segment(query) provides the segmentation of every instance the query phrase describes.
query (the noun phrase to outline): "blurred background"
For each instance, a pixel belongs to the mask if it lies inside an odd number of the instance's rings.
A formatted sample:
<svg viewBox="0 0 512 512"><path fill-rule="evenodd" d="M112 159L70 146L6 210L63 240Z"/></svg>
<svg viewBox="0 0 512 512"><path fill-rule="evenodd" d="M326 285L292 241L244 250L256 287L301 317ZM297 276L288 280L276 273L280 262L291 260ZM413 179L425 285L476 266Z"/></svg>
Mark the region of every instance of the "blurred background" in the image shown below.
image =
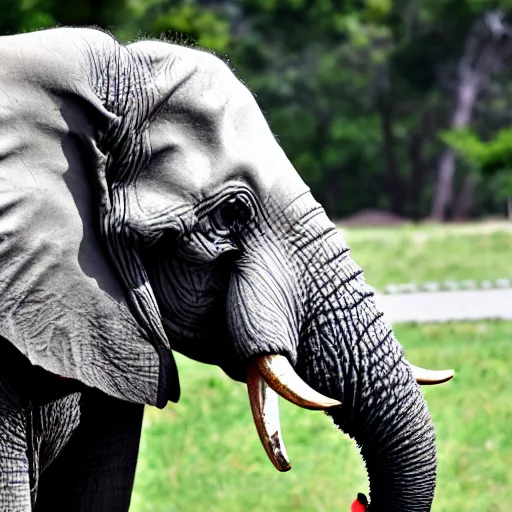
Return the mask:
<svg viewBox="0 0 512 512"><path fill-rule="evenodd" d="M469 218L512 215L512 174L508 172L512 164L512 67L512 26L508 18L512 1L460 0L167 0L1 0L0 33L6 34L58 25L96 25L108 29L123 42L140 37L164 37L180 43L210 48L233 65L239 77L251 87L284 149L331 217L382 222L403 219L465 220Z"/></svg>
<svg viewBox="0 0 512 512"><path fill-rule="evenodd" d="M393 325L410 361L432 368L455 367L457 378L443 387L424 390L437 430L439 453L439 479L433 511L509 511L512 498L512 396L510 391L512 322L496 319L498 309L512 306L512 0L343 0L0 0L0 35L62 25L97 26L111 31L122 43L148 36L211 49L232 66L239 77L251 88L286 153L349 242L355 260L364 268L367 281L378 290L398 296L400 311L409 308L409 321ZM294 468L288 474L277 474L265 457L252 422L244 386L230 381L221 371L178 357L183 394L180 403L159 411L147 407L132 507L132 512L348 511L358 491L368 492L365 471L355 445L337 433L325 416L282 404L283 433ZM488 313L465 321L449 312L459 304L455 291L466 290L476 303L485 301ZM432 294L444 313L443 320L425 322L410 293Z"/></svg>

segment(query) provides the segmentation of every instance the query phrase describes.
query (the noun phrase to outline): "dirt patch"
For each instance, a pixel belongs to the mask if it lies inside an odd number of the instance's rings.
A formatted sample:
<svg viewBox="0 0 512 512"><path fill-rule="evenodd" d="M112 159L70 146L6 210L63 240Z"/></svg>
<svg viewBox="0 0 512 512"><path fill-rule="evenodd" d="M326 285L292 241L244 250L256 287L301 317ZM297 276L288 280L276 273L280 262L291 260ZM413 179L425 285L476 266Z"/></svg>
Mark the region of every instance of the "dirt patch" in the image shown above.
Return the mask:
<svg viewBox="0 0 512 512"><path fill-rule="evenodd" d="M341 227L372 227L400 226L408 224L414 224L420 227L432 228L427 235L429 238L433 236L446 236L452 233L463 235L465 234L470 235L482 233L491 233L503 231L512 232L512 222L504 218L495 218L491 217L484 219L472 220L465 222L449 222L443 223L433 222L427 219L416 223L408 219L384 210L374 209L365 209L335 221L335 223ZM437 233L437 228L441 229Z"/></svg>
<svg viewBox="0 0 512 512"><path fill-rule="evenodd" d="M405 224L410 222L409 220L387 211L375 209L364 209L350 216L338 220L337 223L343 227L374 226L396 226Z"/></svg>
<svg viewBox="0 0 512 512"><path fill-rule="evenodd" d="M466 235L489 234L500 232L512 233L512 222L505 219L484 219L465 222L449 222L442 224L427 221L417 224L420 226L428 228L430 225L434 228L429 234L430 237L435 236L450 236L454 234L459 235ZM435 229L439 227L443 229Z"/></svg>

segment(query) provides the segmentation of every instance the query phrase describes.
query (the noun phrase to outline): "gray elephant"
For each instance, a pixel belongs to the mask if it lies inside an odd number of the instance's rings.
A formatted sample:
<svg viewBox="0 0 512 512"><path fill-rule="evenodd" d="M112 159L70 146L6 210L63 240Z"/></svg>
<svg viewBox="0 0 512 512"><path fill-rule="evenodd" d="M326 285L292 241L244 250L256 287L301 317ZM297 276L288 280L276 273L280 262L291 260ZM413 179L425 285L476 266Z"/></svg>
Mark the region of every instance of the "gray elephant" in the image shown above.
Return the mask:
<svg viewBox="0 0 512 512"><path fill-rule="evenodd" d="M160 407L179 398L179 384L172 349L202 362L220 366L231 378L247 383L256 426L271 461L282 471L290 469L277 417L277 393L304 408L326 409L337 425L357 441L369 472L372 511L430 511L436 480L435 434L427 407L416 382L434 383L450 379L451 371L430 373L411 366L373 299L362 272L350 257L348 247L278 145L252 95L221 60L208 53L161 42L142 41L122 47L109 35L96 30L61 28L0 39L0 510L127 511L137 456L144 403Z"/></svg>

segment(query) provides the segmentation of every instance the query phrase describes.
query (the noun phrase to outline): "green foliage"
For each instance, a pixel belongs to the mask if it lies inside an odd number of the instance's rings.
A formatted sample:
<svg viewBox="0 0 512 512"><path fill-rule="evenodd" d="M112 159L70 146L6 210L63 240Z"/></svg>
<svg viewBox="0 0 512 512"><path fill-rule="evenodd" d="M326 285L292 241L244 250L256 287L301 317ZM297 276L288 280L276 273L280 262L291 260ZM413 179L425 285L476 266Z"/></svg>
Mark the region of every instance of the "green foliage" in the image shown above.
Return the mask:
<svg viewBox="0 0 512 512"><path fill-rule="evenodd" d="M164 1L155 2L144 12L137 24L140 29L156 37L163 35L173 40L183 41L187 44L191 43L223 54L229 46L231 40L230 25L226 17L217 14L212 10L202 8L199 3L192 1Z"/></svg>
<svg viewBox="0 0 512 512"><path fill-rule="evenodd" d="M485 177L491 177L495 192L498 197L503 198L512 196L512 128L505 128L498 131L492 139L487 141L482 140L477 134L470 130L453 130L442 133L443 140L472 165Z"/></svg>
<svg viewBox="0 0 512 512"><path fill-rule="evenodd" d="M57 24L68 25L96 25L109 28L124 21L127 10L125 0L109 0L98 3L92 0L75 0L71 2L62 2L58 0L0 0L0 9L2 13L0 20L0 35L36 30L53 26Z"/></svg>
<svg viewBox="0 0 512 512"><path fill-rule="evenodd" d="M2 13L0 17L0 34L10 34L38 29L51 26L55 24L55 20L50 12L49 13L47 2L38 0L25 0L20 2L19 0L0 0L0 9Z"/></svg>
<svg viewBox="0 0 512 512"><path fill-rule="evenodd" d="M367 19L381 20L375 13L385 11L386 2L367 2L362 12L349 11L348 7L341 9L332 1L307 3L299 10L293 2L282 2L273 10L263 9L258 1L245 4L243 18L248 20L249 24L233 51L238 74L249 84L267 114L270 125L295 166L311 187L315 195L335 217L367 206L368 197L375 195L382 184L380 156L382 143L380 121L374 107L374 81L385 49L374 50L369 42L379 38L385 39L389 37L384 26L363 21ZM373 9L373 16L368 15L366 8Z"/></svg>

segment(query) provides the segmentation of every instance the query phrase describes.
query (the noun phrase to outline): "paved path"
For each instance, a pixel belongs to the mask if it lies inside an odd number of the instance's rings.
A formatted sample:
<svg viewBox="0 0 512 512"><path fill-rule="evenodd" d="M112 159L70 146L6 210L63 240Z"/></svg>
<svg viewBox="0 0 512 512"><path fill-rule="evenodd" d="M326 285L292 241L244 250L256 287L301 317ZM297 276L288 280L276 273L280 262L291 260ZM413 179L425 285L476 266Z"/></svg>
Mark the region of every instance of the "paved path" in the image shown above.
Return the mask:
<svg viewBox="0 0 512 512"><path fill-rule="evenodd" d="M376 294L376 301L380 308L386 315L388 322L392 323L411 322L425 323L430 322L441 322L463 320L503 319L512 320L512 289L494 290L448 291L424 293L414 293L390 295Z"/></svg>

